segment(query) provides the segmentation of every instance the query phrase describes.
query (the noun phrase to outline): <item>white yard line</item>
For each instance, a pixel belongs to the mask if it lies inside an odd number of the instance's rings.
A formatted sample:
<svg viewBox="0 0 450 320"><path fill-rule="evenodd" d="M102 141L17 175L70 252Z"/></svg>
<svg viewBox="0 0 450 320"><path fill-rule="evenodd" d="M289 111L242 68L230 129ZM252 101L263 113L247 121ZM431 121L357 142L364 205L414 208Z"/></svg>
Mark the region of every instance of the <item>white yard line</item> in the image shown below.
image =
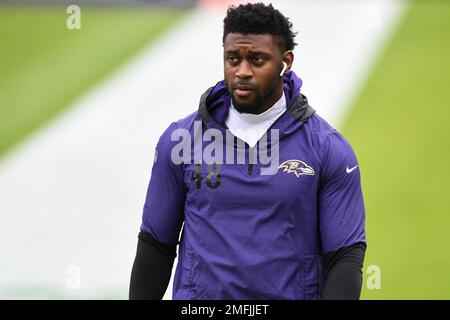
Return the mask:
<svg viewBox="0 0 450 320"><path fill-rule="evenodd" d="M0 298L23 297L47 297L38 288L49 288L69 297L99 297L109 290L122 290L119 296L126 299L143 203L151 168L154 148L159 136L169 123L194 111L202 91L222 78L222 48L221 44L223 12L196 10L157 44L147 49L78 101L67 112L31 137L0 161L0 251L3 257L0 266ZM312 106L325 118L336 125L342 117L344 108L352 98L405 6L403 2L387 0L381 1L331 1L272 1L274 6L291 18L296 30L300 30L294 68L304 82L303 92L307 95ZM17 288L25 288L29 291L34 286L38 293L17 293ZM165 297L171 298L172 280Z"/></svg>

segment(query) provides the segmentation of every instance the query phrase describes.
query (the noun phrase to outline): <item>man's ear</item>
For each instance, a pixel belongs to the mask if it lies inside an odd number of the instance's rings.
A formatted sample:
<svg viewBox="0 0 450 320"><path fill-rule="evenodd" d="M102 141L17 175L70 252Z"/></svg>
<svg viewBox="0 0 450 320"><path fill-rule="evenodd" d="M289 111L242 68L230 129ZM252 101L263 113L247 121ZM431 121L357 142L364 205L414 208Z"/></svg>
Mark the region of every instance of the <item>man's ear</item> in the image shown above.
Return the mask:
<svg viewBox="0 0 450 320"><path fill-rule="evenodd" d="M285 51L282 56L282 61L286 63L287 65L287 67L285 73L289 72L291 69L294 59L294 55L292 50L287 50L289 51Z"/></svg>

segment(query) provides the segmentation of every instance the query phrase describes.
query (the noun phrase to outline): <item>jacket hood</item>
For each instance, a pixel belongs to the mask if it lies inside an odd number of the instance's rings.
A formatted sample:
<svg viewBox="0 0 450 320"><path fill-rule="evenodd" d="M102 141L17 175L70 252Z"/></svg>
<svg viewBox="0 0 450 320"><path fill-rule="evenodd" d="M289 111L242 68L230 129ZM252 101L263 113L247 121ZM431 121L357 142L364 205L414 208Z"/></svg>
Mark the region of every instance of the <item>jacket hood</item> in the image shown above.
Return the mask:
<svg viewBox="0 0 450 320"><path fill-rule="evenodd" d="M299 92L302 85L302 81L292 70L283 77L283 89L285 94L287 110L274 124L274 128L280 129L280 136L291 133L297 129L314 114L315 110L309 106L307 99L304 95ZM218 82L215 86L211 87L204 92L200 99L199 112L201 118L203 122L207 127L211 126L220 128L225 128L225 123L231 103L231 97L224 80Z"/></svg>

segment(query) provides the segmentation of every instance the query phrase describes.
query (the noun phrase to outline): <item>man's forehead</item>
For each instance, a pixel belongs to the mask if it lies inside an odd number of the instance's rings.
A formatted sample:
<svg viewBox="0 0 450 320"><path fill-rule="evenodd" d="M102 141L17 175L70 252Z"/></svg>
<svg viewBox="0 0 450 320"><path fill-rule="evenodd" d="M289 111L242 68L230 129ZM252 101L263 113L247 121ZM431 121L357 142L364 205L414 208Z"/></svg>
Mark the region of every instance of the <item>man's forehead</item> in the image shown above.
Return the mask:
<svg viewBox="0 0 450 320"><path fill-rule="evenodd" d="M226 37L224 43L224 50L227 51L240 50L238 49L245 48L253 51L258 50L271 51L276 49L276 45L274 42L273 36L269 34L247 34L233 33L229 33Z"/></svg>

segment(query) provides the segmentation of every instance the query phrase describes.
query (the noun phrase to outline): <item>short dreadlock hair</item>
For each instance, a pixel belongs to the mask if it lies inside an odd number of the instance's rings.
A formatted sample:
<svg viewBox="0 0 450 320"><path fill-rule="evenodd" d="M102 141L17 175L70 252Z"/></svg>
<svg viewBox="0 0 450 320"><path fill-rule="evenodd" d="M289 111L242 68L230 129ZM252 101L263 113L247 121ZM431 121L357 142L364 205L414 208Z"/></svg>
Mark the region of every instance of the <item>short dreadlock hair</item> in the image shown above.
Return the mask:
<svg viewBox="0 0 450 320"><path fill-rule="evenodd" d="M224 20L223 44L225 41L226 36L230 33L253 34L272 34L278 42L281 52L288 50L293 50L297 43L293 42L297 33L292 31L292 22L272 6L272 4L266 5L262 3L250 3L237 6L230 6L227 11L227 15Z"/></svg>

